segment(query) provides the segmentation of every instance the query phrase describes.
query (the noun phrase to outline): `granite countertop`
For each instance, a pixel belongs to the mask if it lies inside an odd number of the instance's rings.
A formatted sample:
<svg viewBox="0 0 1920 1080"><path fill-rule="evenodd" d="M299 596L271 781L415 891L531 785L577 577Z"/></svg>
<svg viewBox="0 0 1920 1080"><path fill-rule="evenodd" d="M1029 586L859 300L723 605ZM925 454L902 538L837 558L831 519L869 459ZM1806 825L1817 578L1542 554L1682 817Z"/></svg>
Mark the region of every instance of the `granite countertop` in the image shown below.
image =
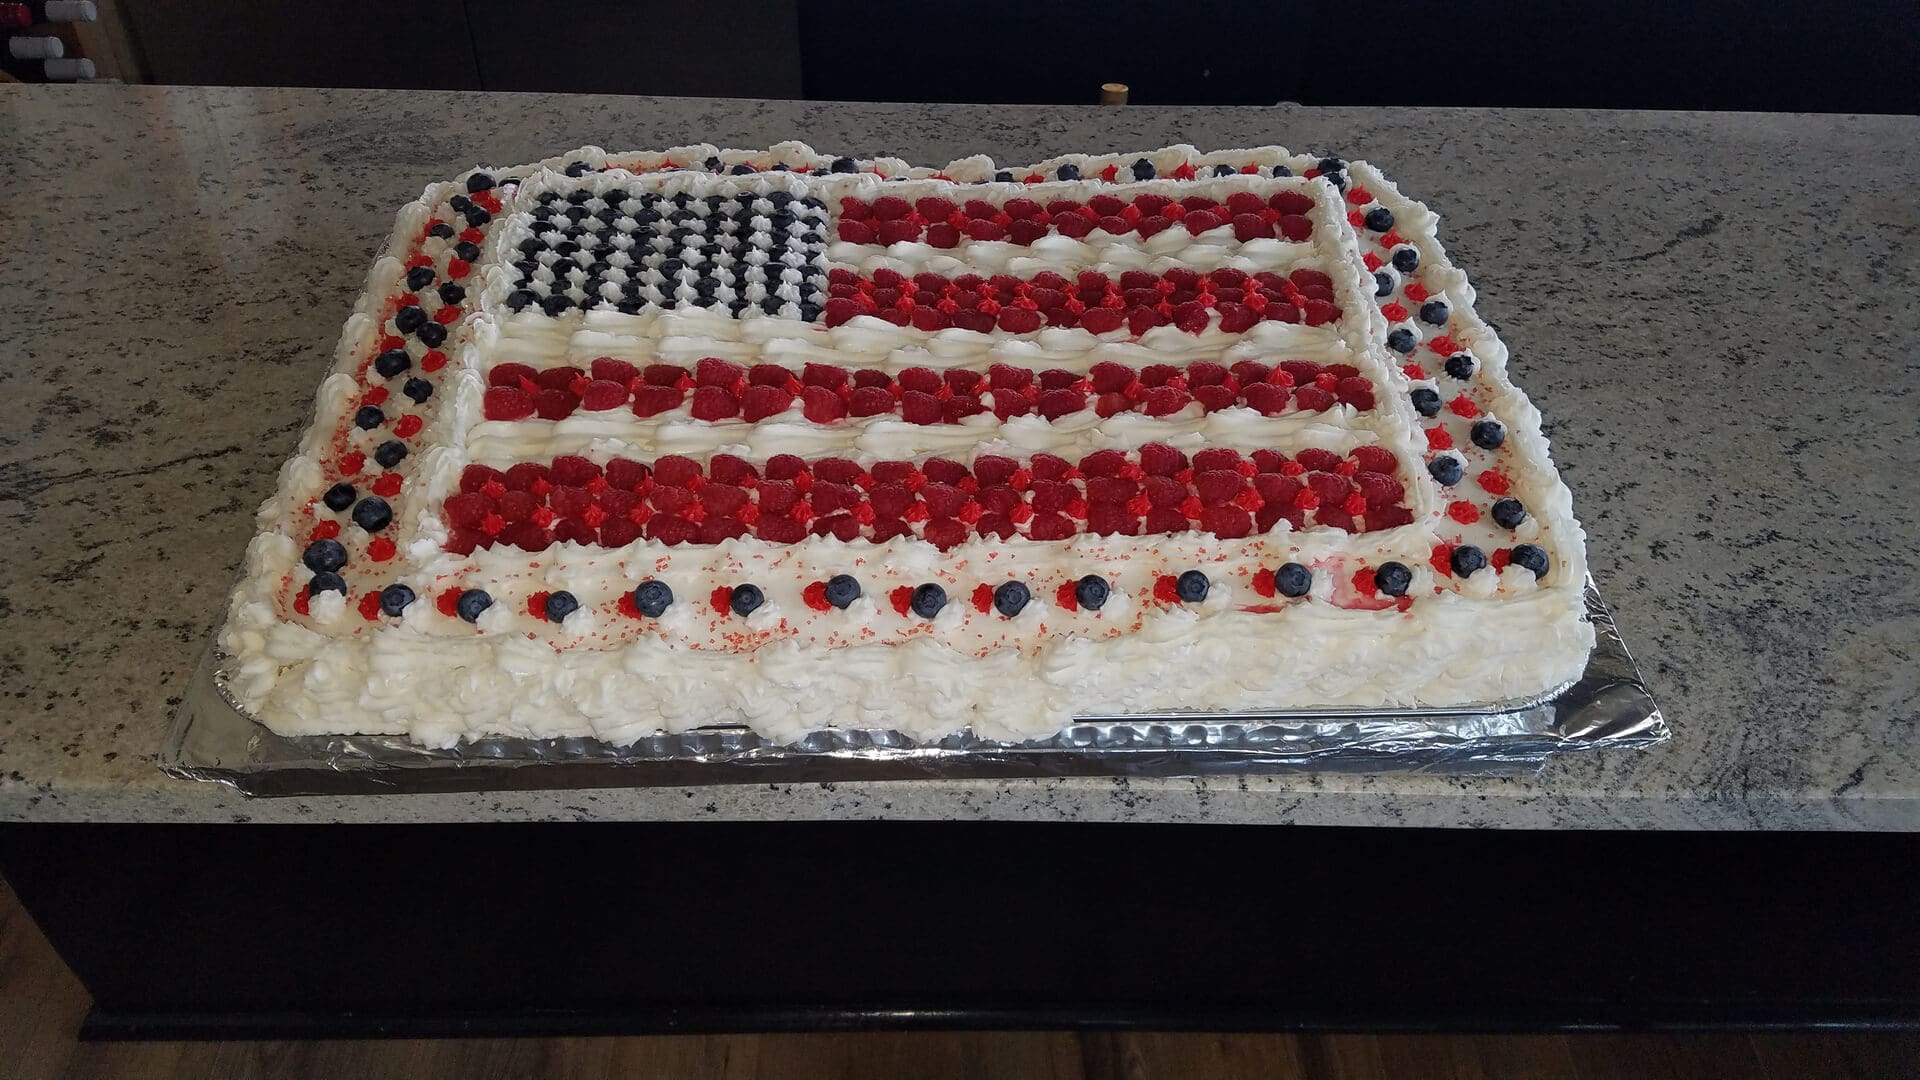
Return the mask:
<svg viewBox="0 0 1920 1080"><path fill-rule="evenodd" d="M372 91L0 86L0 156L10 167L0 206L0 522L8 541L0 605L0 821L338 821L902 817L1538 827L1920 828L1920 437L1920 120L1904 117L1331 108L1021 108ZM629 150L698 141L757 148L792 137L826 150L937 163L979 151L1013 163L1071 150L1280 145L1370 159L1444 216L1441 234L1514 353L1517 380L1540 406L1590 540L1592 568L1676 733L1657 750L1570 756L1522 779L1329 774L1234 780L1073 780L920 782L260 800L161 775L154 762L169 715L217 619L261 502L308 417L338 332L396 209L428 183L480 162L526 162L589 143Z"/></svg>

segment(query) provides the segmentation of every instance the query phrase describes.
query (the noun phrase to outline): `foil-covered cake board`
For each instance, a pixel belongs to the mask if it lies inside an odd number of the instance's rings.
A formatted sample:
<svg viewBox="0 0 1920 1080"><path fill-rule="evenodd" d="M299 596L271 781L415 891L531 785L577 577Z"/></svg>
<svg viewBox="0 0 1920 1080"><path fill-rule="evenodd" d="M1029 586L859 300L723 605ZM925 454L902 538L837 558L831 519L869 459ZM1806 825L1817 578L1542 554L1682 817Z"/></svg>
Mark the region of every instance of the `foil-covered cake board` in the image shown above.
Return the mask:
<svg viewBox="0 0 1920 1080"><path fill-rule="evenodd" d="M984 741L964 732L927 744L884 730L821 730L790 746L770 743L743 726L722 724L618 747L593 739L485 739L452 749L429 749L397 736L279 736L243 712L220 690L216 651L207 651L173 720L160 764L172 776L228 784L250 796L280 796L848 781L877 779L1087 776L1174 777L1325 771L1427 770L1459 774L1509 774L1539 769L1552 754L1578 750L1649 747L1668 739L1670 731L1590 578L1584 595L1597 642L1580 679L1540 699L1441 709L1200 713L1086 717L1049 739L1015 743Z"/></svg>

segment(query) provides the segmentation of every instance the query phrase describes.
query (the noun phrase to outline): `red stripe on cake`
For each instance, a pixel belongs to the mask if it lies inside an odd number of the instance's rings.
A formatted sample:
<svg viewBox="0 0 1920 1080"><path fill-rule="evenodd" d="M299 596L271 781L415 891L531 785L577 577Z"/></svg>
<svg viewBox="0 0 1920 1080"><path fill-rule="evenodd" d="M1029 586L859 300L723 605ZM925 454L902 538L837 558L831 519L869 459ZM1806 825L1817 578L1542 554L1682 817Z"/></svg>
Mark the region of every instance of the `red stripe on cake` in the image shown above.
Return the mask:
<svg viewBox="0 0 1920 1080"><path fill-rule="evenodd" d="M966 242L1006 242L1024 247L1053 234L1079 240L1097 232L1113 235L1136 235L1143 239L1180 227L1195 235L1226 226L1241 244L1256 239L1308 240L1312 236L1311 198L1301 191L1286 190L1267 195L1243 191L1221 199L1198 194L1176 199L1155 192L1124 197L1101 193L1084 199L1056 198L1043 202L1021 196L996 202L987 199L928 196L912 201L891 194L873 199L843 198L833 226L836 238L847 243L884 246L904 242L923 242L940 249L953 249Z"/></svg>
<svg viewBox="0 0 1920 1080"><path fill-rule="evenodd" d="M916 424L956 423L989 412L1001 420L1032 414L1051 420L1092 408L1102 417L1130 411L1156 417L1176 413L1196 401L1208 412L1241 405L1271 417L1291 412L1320 412L1342 403L1363 411L1374 408L1377 389L1352 366L1292 360L1270 366L1261 362L1164 364L1137 369L1113 362L1096 363L1087 373L996 364L984 373L970 369L909 368L896 373L809 363L798 369L770 363L747 366L716 358L705 358L692 368L668 364L639 366L611 358L598 358L585 371L574 366L540 370L514 362L493 367L482 406L486 419L496 421L561 420L577 412L612 412L625 409L644 419L687 405L694 420L755 422L784 413L798 401L806 421L826 425L851 417L896 416Z"/></svg>
<svg viewBox="0 0 1920 1080"><path fill-rule="evenodd" d="M1394 457L1380 446L1359 447L1345 457L1314 448L1295 454L1210 448L1191 455L1160 443L1135 451L1101 450L1073 462L1047 453L1024 458L982 455L969 465L946 459L877 462L867 469L851 459L775 456L762 467L730 455L717 455L705 464L672 454L648 464L619 458L602 465L576 455L499 470L470 464L443 510L451 534L446 548L460 554L496 544L539 552L557 541L616 548L643 537L669 544L712 544L748 535L773 543L794 543L813 535L880 540L913 535L945 549L976 537L1064 540L1079 534L1128 535L1198 531L1233 539L1269 530L1284 518L1297 529L1317 524L1362 533L1412 522Z"/></svg>

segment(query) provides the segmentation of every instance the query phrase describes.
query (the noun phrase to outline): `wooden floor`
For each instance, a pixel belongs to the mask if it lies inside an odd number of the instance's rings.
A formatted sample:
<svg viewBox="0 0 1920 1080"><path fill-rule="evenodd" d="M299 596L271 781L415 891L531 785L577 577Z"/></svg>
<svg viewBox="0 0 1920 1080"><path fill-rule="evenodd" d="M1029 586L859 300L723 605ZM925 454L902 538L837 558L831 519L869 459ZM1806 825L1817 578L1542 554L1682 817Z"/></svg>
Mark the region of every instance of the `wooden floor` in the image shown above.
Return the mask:
<svg viewBox="0 0 1920 1080"><path fill-rule="evenodd" d="M977 1033L210 1043L77 1043L73 1036L89 1003L85 992L0 881L0 1080L79 1078L378 1078L619 1078L635 1080L775 1080L779 1078L1046 1078L1050 1080L1134 1080L1140 1078L1399 1080L1418 1077L1659 1080L1663 1078L1896 1080L1920 1076L1920 1035L1472 1036L1468 1037L1017 1033Z"/></svg>

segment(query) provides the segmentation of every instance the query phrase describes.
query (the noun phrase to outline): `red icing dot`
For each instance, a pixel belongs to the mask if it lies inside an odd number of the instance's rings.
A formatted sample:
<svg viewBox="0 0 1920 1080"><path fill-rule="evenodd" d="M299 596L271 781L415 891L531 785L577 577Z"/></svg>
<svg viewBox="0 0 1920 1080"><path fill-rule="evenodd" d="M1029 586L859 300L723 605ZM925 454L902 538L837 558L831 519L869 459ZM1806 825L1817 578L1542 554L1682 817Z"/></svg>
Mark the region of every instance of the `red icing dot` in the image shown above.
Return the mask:
<svg viewBox="0 0 1920 1080"><path fill-rule="evenodd" d="M616 606L619 613L629 618L640 619L644 617L635 604L631 592L622 592Z"/></svg>
<svg viewBox="0 0 1920 1080"><path fill-rule="evenodd" d="M423 371L431 373L439 370L448 362L445 354L438 350L428 350L421 358L421 367Z"/></svg>
<svg viewBox="0 0 1920 1080"><path fill-rule="evenodd" d="M1463 524L1473 524L1480 519L1481 514L1478 508L1471 502L1461 500L1450 503L1448 513L1451 518Z"/></svg>
<svg viewBox="0 0 1920 1080"><path fill-rule="evenodd" d="M376 480L372 486L374 493L384 498L389 498L397 494L401 489L404 479L397 473L388 472L382 475Z"/></svg>
<svg viewBox="0 0 1920 1080"><path fill-rule="evenodd" d="M1377 597L1378 593L1374 570L1364 567L1354 573L1351 579L1353 588L1367 598L1372 599Z"/></svg>
<svg viewBox="0 0 1920 1080"><path fill-rule="evenodd" d="M1077 611L1077 582L1070 580L1062 583L1057 589L1055 598L1057 606L1068 611Z"/></svg>
<svg viewBox="0 0 1920 1080"><path fill-rule="evenodd" d="M345 477L357 476L363 469L365 464L365 455L358 452L351 452L342 456L339 461L340 474Z"/></svg>
<svg viewBox="0 0 1920 1080"><path fill-rule="evenodd" d="M394 434L401 438L408 438L418 433L423 428L423 421L418 415L408 414L395 423Z"/></svg>
<svg viewBox="0 0 1920 1080"><path fill-rule="evenodd" d="M358 604L359 611L363 618L369 621L375 621L381 616L381 609L380 604L381 598L378 591L365 593Z"/></svg>
<svg viewBox="0 0 1920 1080"><path fill-rule="evenodd" d="M470 264L464 260L456 258L449 260L447 273L450 278L457 280L465 277L471 270Z"/></svg>
<svg viewBox="0 0 1920 1080"><path fill-rule="evenodd" d="M455 617L457 613L457 606L459 598L463 590L457 587L442 591L436 599L436 607L439 612L449 617Z"/></svg>
<svg viewBox="0 0 1920 1080"><path fill-rule="evenodd" d="M724 616L731 612L731 589L726 586L719 586L714 589L710 596L710 603L716 612Z"/></svg>
<svg viewBox="0 0 1920 1080"><path fill-rule="evenodd" d="M396 545L391 539L383 536L374 538L369 544L367 550L368 558L375 562L385 562L390 560L396 555Z"/></svg>
<svg viewBox="0 0 1920 1080"><path fill-rule="evenodd" d="M1509 548L1500 548L1491 553L1490 564L1496 571L1504 569L1509 564L1511 552Z"/></svg>
<svg viewBox="0 0 1920 1080"><path fill-rule="evenodd" d="M1382 306L1381 314L1391 322L1399 322L1408 319L1408 313L1405 307L1397 302L1392 302Z"/></svg>
<svg viewBox="0 0 1920 1080"><path fill-rule="evenodd" d="M973 604L977 610L984 614L992 608L994 591L992 586L982 583L976 587L971 598Z"/></svg>
<svg viewBox="0 0 1920 1080"><path fill-rule="evenodd" d="M1457 415L1470 419L1479 415L1480 411L1474 402L1463 392L1450 402L1448 408Z"/></svg>
<svg viewBox="0 0 1920 1080"><path fill-rule="evenodd" d="M1407 283L1404 287L1404 293L1411 301L1422 302L1430 295L1427 289L1420 283L1416 281Z"/></svg>
<svg viewBox="0 0 1920 1080"><path fill-rule="evenodd" d="M1442 450L1451 449L1454 445L1453 439L1448 431L1442 426L1436 426L1425 430L1429 448L1433 450Z"/></svg>
<svg viewBox="0 0 1920 1080"><path fill-rule="evenodd" d="M890 603L896 613L904 617L909 614L912 591L912 587L903 585L895 588L889 594Z"/></svg>
<svg viewBox="0 0 1920 1080"><path fill-rule="evenodd" d="M1410 363L1403 366L1403 374L1408 378L1414 380L1425 380L1426 374L1422 366L1417 363Z"/></svg>
<svg viewBox="0 0 1920 1080"><path fill-rule="evenodd" d="M1153 596L1161 602L1169 604L1178 603L1177 579L1170 575L1162 575L1156 580L1153 590Z"/></svg>
<svg viewBox="0 0 1920 1080"><path fill-rule="evenodd" d="M1434 547L1431 551L1429 561L1435 572L1444 577L1452 577L1451 560L1454 549L1454 545L1443 543Z"/></svg>
<svg viewBox="0 0 1920 1080"><path fill-rule="evenodd" d="M827 611L831 606L825 595L825 582L815 581L806 586L803 592L803 600L810 609L817 611Z"/></svg>
<svg viewBox="0 0 1920 1080"><path fill-rule="evenodd" d="M1504 495L1508 493L1511 487L1509 478L1497 470L1489 469L1479 474L1477 478L1479 485L1485 490L1494 495Z"/></svg>
<svg viewBox="0 0 1920 1080"><path fill-rule="evenodd" d="M377 406L383 404L390 394L385 386L371 388L362 398L362 405Z"/></svg>
<svg viewBox="0 0 1920 1080"><path fill-rule="evenodd" d="M299 588L293 601L293 608L298 614L305 616L309 614L309 598L305 588Z"/></svg>
<svg viewBox="0 0 1920 1080"><path fill-rule="evenodd" d="M545 604L551 594L546 591L540 591L529 595L527 602L527 611L533 618L545 620Z"/></svg>
<svg viewBox="0 0 1920 1080"><path fill-rule="evenodd" d="M1264 568L1256 568L1252 576L1252 585L1255 592L1262 597L1270 598L1276 595L1276 589L1273 574Z"/></svg>
<svg viewBox="0 0 1920 1080"><path fill-rule="evenodd" d="M435 321L443 325L448 325L458 320L465 313L459 306L447 305L436 311L433 317Z"/></svg>
<svg viewBox="0 0 1920 1080"><path fill-rule="evenodd" d="M309 534L309 542L316 540L337 538L341 530L340 524L333 520L326 520L318 523Z"/></svg>
<svg viewBox="0 0 1920 1080"><path fill-rule="evenodd" d="M1429 349L1442 356L1450 356L1454 353L1460 351L1460 346L1449 337L1444 336L1435 338L1428 343Z"/></svg>
<svg viewBox="0 0 1920 1080"><path fill-rule="evenodd" d="M1369 272L1378 271L1385 262L1376 253L1369 251L1364 255L1363 260Z"/></svg>
<svg viewBox="0 0 1920 1080"><path fill-rule="evenodd" d="M1373 196L1363 188L1353 187L1346 193L1346 198L1349 203L1358 206L1367 205L1373 201Z"/></svg>

